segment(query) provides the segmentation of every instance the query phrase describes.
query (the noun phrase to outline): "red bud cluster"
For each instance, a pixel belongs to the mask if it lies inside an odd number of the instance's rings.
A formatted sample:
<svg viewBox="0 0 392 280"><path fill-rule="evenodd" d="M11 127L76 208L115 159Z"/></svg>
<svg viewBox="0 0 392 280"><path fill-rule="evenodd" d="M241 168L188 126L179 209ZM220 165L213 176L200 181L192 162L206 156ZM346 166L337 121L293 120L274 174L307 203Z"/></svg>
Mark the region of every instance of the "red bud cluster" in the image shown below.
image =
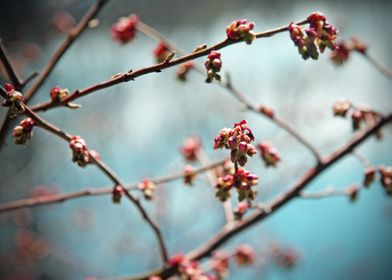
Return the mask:
<svg viewBox="0 0 392 280"><path fill-rule="evenodd" d="M3 86L7 92L7 99L3 101L2 105L6 107L10 107L10 117L14 117L21 113L23 113L25 110L23 106L24 97L23 94L15 90L15 89L12 84L7 83Z"/></svg>
<svg viewBox="0 0 392 280"><path fill-rule="evenodd" d="M365 54L368 48L368 46L362 42L355 38L351 38L351 39L343 41L338 42L335 46L335 48L331 54L330 59L337 65L341 65L345 63L349 59L350 53L354 51L358 52L362 54Z"/></svg>
<svg viewBox="0 0 392 280"><path fill-rule="evenodd" d="M392 167L388 166L387 167L383 166L379 167L379 172L381 176L380 181L385 190L387 194L392 196Z"/></svg>
<svg viewBox="0 0 392 280"><path fill-rule="evenodd" d="M88 164L90 160L87 145L84 139L83 139L79 136L73 136L69 143L69 145L73 152L72 161L76 163L81 167L83 167L87 165Z"/></svg>
<svg viewBox="0 0 392 280"><path fill-rule="evenodd" d="M345 117L348 111L351 107L352 105L350 101L346 99L339 99L333 106L333 110L334 116L338 116Z"/></svg>
<svg viewBox="0 0 392 280"><path fill-rule="evenodd" d="M150 200L153 198L153 195L156 188L156 185L149 179L144 179L143 181L138 184L138 188L143 192L145 199Z"/></svg>
<svg viewBox="0 0 392 280"><path fill-rule="evenodd" d="M185 159L189 161L193 161L197 160L197 155L201 148L201 141L199 137L192 136L185 139L185 140L182 147L180 149L181 154L183 155Z"/></svg>
<svg viewBox="0 0 392 280"><path fill-rule="evenodd" d="M183 172L184 179L184 183L187 185L193 185L193 183L196 177L196 173L194 171L192 166L190 165L186 165Z"/></svg>
<svg viewBox="0 0 392 280"><path fill-rule="evenodd" d="M332 50L336 49L335 48L335 42L337 34L337 31L334 26L328 23L325 16L320 13L316 12L310 15L307 19L309 23L309 28L305 29L300 26L293 23L289 23L289 30L290 36L294 43L298 48L299 52L305 60L309 58L318 59L319 53L323 53L326 47Z"/></svg>
<svg viewBox="0 0 392 280"><path fill-rule="evenodd" d="M70 93L68 89L63 89L58 86L56 86L51 89L50 94L51 100L54 102L59 102L61 101L69 95Z"/></svg>
<svg viewBox="0 0 392 280"><path fill-rule="evenodd" d="M161 63L165 61L168 56L172 53L168 47L164 42L160 42L154 50L154 56L157 62L157 63Z"/></svg>
<svg viewBox="0 0 392 280"><path fill-rule="evenodd" d="M230 189L235 188L238 193L238 200L242 201L246 199L253 200L255 199L257 193L252 187L258 184L258 176L243 168L238 168L234 175L229 174L223 175L225 176L218 177L218 181L216 185L217 191L216 196L222 201L226 201L230 196Z"/></svg>
<svg viewBox="0 0 392 280"><path fill-rule="evenodd" d="M244 214L248 211L249 207L249 206L248 202L244 201L240 202L239 202L237 206L234 209L234 215L236 220L241 220Z"/></svg>
<svg viewBox="0 0 392 280"><path fill-rule="evenodd" d="M133 40L136 34L136 28L138 21L138 16L134 15L130 15L129 17L122 17L114 24L113 25L111 29L112 37L114 40L124 44L129 42Z"/></svg>
<svg viewBox="0 0 392 280"><path fill-rule="evenodd" d="M118 185L114 187L112 193L112 199L113 203L118 204L122 201L121 200L122 196L125 192L122 186Z"/></svg>
<svg viewBox="0 0 392 280"><path fill-rule="evenodd" d="M235 259L238 265L243 266L250 265L254 263L255 259L254 252L251 246L245 244L236 248L235 255Z"/></svg>
<svg viewBox="0 0 392 280"><path fill-rule="evenodd" d="M238 162L242 166L246 165L247 160L247 156L252 156L257 153L255 147L250 143L254 140L254 136L250 128L248 128L246 119L242 121L234 124L234 129L227 128L223 128L215 139L214 142L214 149L218 149L225 148L231 150L231 162Z"/></svg>
<svg viewBox="0 0 392 280"><path fill-rule="evenodd" d="M211 51L207 57L207 58L205 62L205 67L207 71L207 77L205 81L210 84L214 79L218 81L219 83L221 80L221 76L217 73L220 72L222 66L221 55L219 51Z"/></svg>
<svg viewBox="0 0 392 280"><path fill-rule="evenodd" d="M36 124L34 120L30 118L26 118L21 121L19 125L15 127L13 131L14 143L18 145L26 145L28 141L29 140L30 140L33 134L33 128Z"/></svg>
<svg viewBox="0 0 392 280"><path fill-rule="evenodd" d="M258 144L258 147L260 151L261 156L264 162L267 167L271 166L275 167L277 163L281 160L281 157L279 151L274 147L273 146L271 142L266 141Z"/></svg>
<svg viewBox="0 0 392 280"><path fill-rule="evenodd" d="M188 61L183 63L178 67L176 74L178 80L182 81L186 81L187 77L187 73L188 74L190 70L194 68L194 63L192 61Z"/></svg>
<svg viewBox="0 0 392 280"><path fill-rule="evenodd" d="M253 40L257 39L256 38L255 35L252 31L255 25L253 22L247 23L247 19L241 19L243 20L238 20L234 21L228 26L226 30L227 38L231 40L240 40L240 39L244 40L247 44L251 44Z"/></svg>

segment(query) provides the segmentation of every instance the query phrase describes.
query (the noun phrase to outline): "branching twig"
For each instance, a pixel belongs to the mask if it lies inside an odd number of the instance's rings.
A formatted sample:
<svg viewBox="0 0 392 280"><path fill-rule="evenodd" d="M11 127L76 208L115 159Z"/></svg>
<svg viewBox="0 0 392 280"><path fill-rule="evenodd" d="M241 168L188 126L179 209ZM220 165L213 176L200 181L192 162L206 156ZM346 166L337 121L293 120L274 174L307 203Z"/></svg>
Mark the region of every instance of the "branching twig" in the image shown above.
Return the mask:
<svg viewBox="0 0 392 280"><path fill-rule="evenodd" d="M267 206L268 211L258 210L246 218L239 222L232 229L223 229L207 242L203 245L187 254L188 259L200 259L210 255L213 251L239 233L246 229L270 216L270 214L274 213L284 205L299 195L303 189L307 186L325 170L351 152L364 141L377 132L383 126L392 121L392 114L389 115L382 118L373 125L364 130L357 133L344 145L328 156L322 159L321 163L310 169L301 177L286 191L271 201ZM159 275L166 278L176 273L176 269L172 267L160 271L155 269L150 275ZM141 279L148 279L147 275L140 278Z"/></svg>
<svg viewBox="0 0 392 280"><path fill-rule="evenodd" d="M113 189L112 187L105 187L101 188L91 188L80 191L63 194L57 194L23 199L6 203L0 204L0 212L4 212L26 207L31 207L51 204L88 196L94 196L111 194ZM160 185L180 179L184 178L184 173L176 174L173 175L151 180L155 185ZM200 174L207 171L215 168L224 164L225 160L221 160L206 166L204 166L198 169L194 170L194 174ZM129 191L135 190L139 190L137 184L132 184L125 187L124 188Z"/></svg>
<svg viewBox="0 0 392 280"><path fill-rule="evenodd" d="M122 187L123 190L128 199L131 200L146 221L152 228L159 242L161 252L164 263L166 263L168 256L165 244L164 243L162 235L158 227L155 223L149 216L146 211L141 204L139 200L134 197L129 191ZM22 103L21 106L25 108L24 114L31 118L35 121L36 125L63 139L68 143L72 140L72 135L68 134L45 120L32 111L29 107ZM102 161L96 158L89 151L90 155L90 159L91 163L97 166L114 184L120 186L124 186L112 170ZM2 87L0 87L0 92L3 97L7 100L7 94L6 90Z"/></svg>
<svg viewBox="0 0 392 280"><path fill-rule="evenodd" d="M310 150L315 157L318 163L322 162L321 161L321 156L315 147L310 143L294 128L289 124L285 121L274 114L269 114L261 109L260 111L260 106L258 107L253 104L248 98L235 88L234 88L232 84L229 76L228 75L226 83L227 87L233 95L235 97L242 103L250 110L258 114L264 115L271 120L277 125L286 131L290 134Z"/></svg>
<svg viewBox="0 0 392 280"><path fill-rule="evenodd" d="M328 187L323 190L319 191L309 192L300 192L300 197L306 199L318 199L336 196L345 196L352 197L354 193L357 193L360 189L361 188L357 185L353 185L342 189L337 189L332 187Z"/></svg>
<svg viewBox="0 0 392 280"><path fill-rule="evenodd" d="M392 71L388 69L383 65L381 64L377 61L371 56L367 53L369 52L365 52L361 54L381 73L389 79L392 79Z"/></svg>
<svg viewBox="0 0 392 280"><path fill-rule="evenodd" d="M15 70L10 60L3 44L2 39L0 39L0 59L9 78L11 82L16 89L20 90L22 85L23 85L23 82Z"/></svg>
<svg viewBox="0 0 392 280"><path fill-rule="evenodd" d="M227 75L227 81L223 80L217 84L221 86L227 90L239 101L243 104L250 110L256 113L263 115L268 118L274 123L283 129L290 134L310 150L317 160L318 162L322 159L316 148L310 143L294 128L288 123L274 114L272 115L268 114L264 111L260 111L260 107L256 107L250 100L237 89L233 85L229 75ZM156 30L151 27L143 22L139 20L136 28L141 32L153 39L159 42L163 42L170 50L174 51L178 54L183 56L187 53L172 43L166 38ZM201 75L205 75L205 70L198 64L194 64L194 70Z"/></svg>
<svg viewBox="0 0 392 280"><path fill-rule="evenodd" d="M125 73L117 74L110 79L81 90L77 90L60 102L53 102L51 101L38 104L31 107L33 111L45 111L52 108L62 106L66 106L67 103L96 91L104 89L115 85L133 80L139 77L150 73L159 72L165 69L206 55L213 50L218 50L237 43L243 42L243 39L233 40L226 39L205 49L185 55L173 60L160 63L134 71L131 70ZM270 37L274 35L288 30L288 26L285 26L264 32L256 33L256 38L261 38ZM308 23L307 19L296 23L298 25L302 25Z"/></svg>
<svg viewBox="0 0 392 280"><path fill-rule="evenodd" d="M222 203L226 220L226 226L231 227L234 222L235 221L232 207L232 203L230 199L229 199ZM206 154L205 153L203 149L201 149L196 153L197 159L203 166L207 166L211 164L210 160ZM216 176L215 169L210 169L207 173L207 178L213 188L216 184Z"/></svg>
<svg viewBox="0 0 392 280"><path fill-rule="evenodd" d="M46 80L58 62L64 54L70 47L73 43L85 29L88 25L88 22L96 16L101 9L109 0L99 0L94 4L93 4L76 26L76 27L72 29L63 43L59 47L40 74L38 78L32 86L27 92L25 96L25 103L27 104L41 86ZM22 83L14 71L10 71L12 70L11 64L9 67L5 64L5 66L12 82L17 90L22 90L22 86L23 86L34 77L35 77L35 73L28 78ZM0 148L9 129L11 125L10 112L8 112L5 119L4 119L0 129ZM0 43L0 54L3 55L3 51ZM12 74L12 78L10 74Z"/></svg>

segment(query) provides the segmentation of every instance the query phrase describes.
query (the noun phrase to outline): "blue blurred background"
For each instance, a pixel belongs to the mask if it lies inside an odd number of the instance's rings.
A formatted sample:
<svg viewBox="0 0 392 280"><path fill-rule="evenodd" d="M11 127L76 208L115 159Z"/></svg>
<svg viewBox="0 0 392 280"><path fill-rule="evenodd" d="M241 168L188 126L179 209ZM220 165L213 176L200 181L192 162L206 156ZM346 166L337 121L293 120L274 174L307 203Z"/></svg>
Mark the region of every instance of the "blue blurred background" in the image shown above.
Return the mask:
<svg viewBox="0 0 392 280"><path fill-rule="evenodd" d="M184 163L178 150L188 135L199 135L211 160L222 159L227 152L212 150L213 139L222 128L246 118L258 141L270 139L281 152L283 160L277 169L266 169L259 156L250 160L248 168L260 176L257 201L266 202L285 189L315 163L311 154L289 135L264 118L248 112L227 92L219 86L204 83L204 78L191 72L187 83L177 82L174 68L162 72L141 77L135 81L100 91L78 100L83 107L78 110L60 109L47 112L41 115L67 132L84 137L90 148L99 151L103 160L126 182L138 182L146 177L154 178L182 171ZM109 29L118 17L134 13L180 47L189 51L202 43L212 44L224 39L226 26L234 19L245 18L256 23L255 31L263 31L306 18L312 11L322 11L340 31L340 39L356 36L369 44L369 53L383 64L392 67L390 15L392 2L388 1L165 1L111 1L99 15L100 23L98 27L86 31L69 50L32 102L48 101L50 89L56 84L73 91L109 78L116 73L154 64L152 52L157 43L139 33L131 44L120 45L112 41ZM232 268L228 279L391 279L392 235L392 203L378 182L369 189L364 189L355 203L350 203L346 197L293 201L268 219L229 241L226 246L231 247L244 243L252 245L256 252L258 262L251 268ZM110 195L80 199L0 215L0 279L83 279L88 276L105 277L138 273L159 266L157 243L151 231L131 204L124 200L120 205L112 205ZM269 39L256 40L252 45L238 44L222 50L223 71L231 74L234 85L255 102L269 105L283 118L291 123L326 156L349 139L352 134L350 121L332 117L331 107L340 96L387 114L392 108L391 83L359 55L353 55L346 66L337 67L330 63L328 51L316 61L303 61L285 32ZM0 151L0 203L28 197L47 186L62 193L110 185L110 181L93 167L81 168L72 163L69 147L62 140L36 128L33 138L26 148L14 145L9 135L6 147ZM65 36L60 30L79 18L93 1L17 1L5 1L0 4L0 34L22 76L41 69ZM211 187L201 175L192 189L177 181L159 187L154 202L142 202L161 227L171 255L192 250L206 241L224 225L224 215ZM363 167L354 157L349 156L325 172L307 190L316 190L331 186L342 188L362 181ZM385 129L382 143L372 138L358 149L374 165L392 165L391 127ZM300 257L297 265L289 270L278 267L269 258L270 247L295 248ZM26 242L35 244L34 257L22 253ZM59 25L56 16L66 22Z"/></svg>

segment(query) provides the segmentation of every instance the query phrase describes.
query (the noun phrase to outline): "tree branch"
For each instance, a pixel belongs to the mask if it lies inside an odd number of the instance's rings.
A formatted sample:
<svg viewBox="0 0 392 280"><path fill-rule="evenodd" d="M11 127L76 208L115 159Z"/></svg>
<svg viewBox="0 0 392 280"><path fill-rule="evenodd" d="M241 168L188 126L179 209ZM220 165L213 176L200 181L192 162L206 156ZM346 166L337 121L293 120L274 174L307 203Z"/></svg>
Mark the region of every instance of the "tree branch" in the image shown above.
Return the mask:
<svg viewBox="0 0 392 280"><path fill-rule="evenodd" d="M17 73L12 65L4 46L1 37L0 39L0 59L9 78L14 87L18 90L20 90L23 84L23 82Z"/></svg>
<svg viewBox="0 0 392 280"><path fill-rule="evenodd" d="M360 188L358 185L354 185L341 189L336 189L332 187L328 187L323 190L319 191L309 192L300 192L299 196L302 198L307 199L323 199L321 198L344 196L351 197L357 193L359 192Z"/></svg>
<svg viewBox="0 0 392 280"><path fill-rule="evenodd" d="M139 200L134 197L129 191L124 188L122 183L112 170L102 161L97 159L89 151L90 159L91 163L95 165L117 186L121 186L125 194L130 201L134 204L148 224L150 225L154 232L158 240L163 261L165 263L167 262L168 256L165 244L164 243L162 235L158 227L155 223L149 216L146 211L141 204ZM69 143L73 136L61 130L48 122L35 113L28 107L22 102L21 106L24 106L25 110L24 114L31 118L35 121L36 125L63 139L68 143ZM0 92L3 98L7 99L7 92L4 88L0 86Z"/></svg>
<svg viewBox="0 0 392 280"><path fill-rule="evenodd" d="M382 74L389 79L392 79L392 71L387 68L383 65L377 61L370 55L369 56L368 52L364 52L366 53L361 53L367 60L369 62Z"/></svg>
<svg viewBox="0 0 392 280"><path fill-rule="evenodd" d="M79 22L75 28L73 28L64 41L50 59L45 67L40 74L38 78L32 86L27 92L25 96L25 103L27 104L41 86L46 80L58 62L73 43L86 28L88 26L88 22L96 16L101 9L109 0L99 0L94 4L93 4ZM13 77L10 76L12 83L18 83L14 85L16 90L20 91L24 85L34 77L36 77L34 73L22 83L13 69L10 64L7 67L5 63L6 68L9 75L12 74ZM10 112L8 112L5 119L4 119L0 129L0 150L5 137L11 125ZM0 42L0 56L5 55L4 51ZM10 61L6 59L5 61Z"/></svg>
<svg viewBox="0 0 392 280"><path fill-rule="evenodd" d="M351 152L358 146L385 125L392 121L392 113L387 116L383 117L374 124L366 129L355 134L348 142L326 157L322 159L321 163L310 169L301 177L286 191L275 198L261 210L257 210L249 216L236 224L232 229L223 229L203 245L196 249L188 253L186 257L190 259L198 260L210 255L212 252L237 234L268 217L294 198L298 197L303 189L307 186L325 170ZM152 275L158 275L166 279L177 272L175 267L170 267L162 270L154 270ZM139 279L148 279L148 276L144 276Z"/></svg>
<svg viewBox="0 0 392 280"><path fill-rule="evenodd" d="M268 114L264 111L260 111L260 106L259 108L253 105L251 101L237 89L233 85L228 74L227 77L227 81L223 80L216 85L219 85L230 92L235 98L243 104L250 110L258 114L260 114L270 119L274 123L283 129L295 138L302 144L310 150L315 157L318 162L320 163L321 157L316 148L303 137L298 131L285 121L274 114L272 115ZM163 42L170 50L174 51L178 54L183 56L186 55L186 52L171 42L156 30L145 23L139 20L136 28L147 36L159 42ZM205 75L205 71L199 64L195 64L194 70L201 75Z"/></svg>
<svg viewBox="0 0 392 280"><path fill-rule="evenodd" d="M32 207L51 204L88 196L95 196L111 194L113 189L112 187L104 187L102 188L91 188L79 191L63 194L57 194L37 197L22 199L6 203L0 204L0 212L5 212L26 207ZM183 173L176 174L151 180L155 185L164 185L162 184L185 178ZM207 166L204 166L198 169L194 170L194 174L199 174L203 173L207 171L223 165L226 160L222 160L211 164ZM139 190L137 183L124 186L127 191Z"/></svg>
<svg viewBox="0 0 392 280"><path fill-rule="evenodd" d="M222 41L212 46L196 52L185 55L167 62L167 61L143 68L135 71L131 70L125 73L117 74L110 79L91 86L84 89L74 91L74 92L60 102L49 101L31 106L32 111L45 111L57 107L64 106L68 103L74 101L74 100L87 95L93 92L107 88L115 85L133 80L141 76L151 73L158 72L158 73L167 68L169 68L182 63L188 61L207 55L213 50L218 50L237 43L243 42L243 39L231 40L226 38ZM256 38L261 38L270 37L274 35L288 30L288 26L285 26L264 32L256 33ZM298 25L303 25L307 23L307 19L296 23Z"/></svg>

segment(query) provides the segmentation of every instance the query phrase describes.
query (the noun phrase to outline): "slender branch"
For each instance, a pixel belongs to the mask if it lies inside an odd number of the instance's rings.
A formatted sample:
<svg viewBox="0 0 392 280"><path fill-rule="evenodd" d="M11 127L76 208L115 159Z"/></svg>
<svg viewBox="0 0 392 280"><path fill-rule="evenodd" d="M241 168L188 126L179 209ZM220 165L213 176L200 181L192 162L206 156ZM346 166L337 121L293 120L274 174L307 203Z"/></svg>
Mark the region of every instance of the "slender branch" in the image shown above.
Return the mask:
<svg viewBox="0 0 392 280"><path fill-rule="evenodd" d="M129 191L122 187L125 194L128 198L134 204L148 224L150 225L154 232L158 240L164 264L168 261L168 256L165 244L164 243L162 235L158 227L155 223L149 216L146 211L141 204L139 200L134 197ZM68 142L72 139L72 135L69 134L61 130L48 122L35 113L28 107L23 103L20 106L24 106L25 110L24 114L31 118L35 121L36 125L44 129ZM89 151L91 163L97 166L114 184L120 186L124 186L119 179L111 169L102 161L97 159ZM0 92L2 96L6 99L7 97L7 93L5 89L0 86Z"/></svg>
<svg viewBox="0 0 392 280"><path fill-rule="evenodd" d="M112 193L113 187L103 187L101 188L91 188L79 191L63 194L59 194L51 195L22 199L6 203L0 204L0 212L5 212L21 208L28 207L32 207L51 204L88 196L92 196L107 195ZM164 185L162 184L185 178L183 173L176 174L151 180L155 185ZM200 168L193 171L195 175L203 173L207 171L223 165L226 160L221 160ZM132 184L123 187L129 191L135 190L139 190L137 182L136 184Z"/></svg>
<svg viewBox="0 0 392 280"><path fill-rule="evenodd" d="M356 150L355 149L352 153L355 158L358 159L359 162L365 167L371 166L371 163L360 153Z"/></svg>
<svg viewBox="0 0 392 280"><path fill-rule="evenodd" d="M96 16L104 5L109 1L107 0L99 0L92 5L84 15L77 25L71 30L66 38L56 51L51 58L40 74L38 78L32 86L27 92L25 96L25 101L27 102L31 99L46 80L51 73L54 68L65 53L69 49L72 44L86 28L88 26L88 22Z"/></svg>
<svg viewBox="0 0 392 280"><path fill-rule="evenodd" d="M72 44L86 28L88 26L88 22L96 16L101 9L109 0L99 0L94 4L92 5L76 26L77 27L73 28L64 41L50 59L45 67L40 74L38 78L32 86L27 92L25 96L25 103L27 104L46 80L58 62ZM3 55L5 56L4 50L0 42L0 57L4 64L6 68L12 82L17 90L21 90L23 86L27 84L31 79L35 77L35 73L29 77L25 81L21 81L16 74L12 69L11 65L7 66L7 59L3 60ZM10 113L9 110L4 119L0 129L0 149L4 143L4 139L8 132L11 125Z"/></svg>
<svg viewBox="0 0 392 280"><path fill-rule="evenodd" d="M263 115L268 118L272 121L277 125L286 131L301 143L309 149L316 159L319 164L321 161L321 156L315 147L309 142L287 122L274 114L270 114L263 110L260 110L260 107L255 106L248 98L235 88L232 86L231 80L229 76L227 76L226 86L233 95L235 97L242 103L250 110L258 114Z"/></svg>
<svg viewBox="0 0 392 280"><path fill-rule="evenodd" d="M310 150L313 155L314 155L318 162L320 163L321 157L316 148L303 137L298 131L285 121L274 114L269 114L264 111L260 111L260 108L254 106L252 102L244 95L237 89L233 86L229 75L227 75L227 81L223 81L216 85L219 85L227 90L239 101L243 104L250 110L258 114L260 114L270 119L274 123L283 129L290 134ZM185 51L179 48L172 43L156 30L144 23L139 20L138 24L136 28L141 32L153 39L162 42L170 49L181 55L185 55L187 53ZM204 70L199 64L195 64L194 70L201 75L205 75Z"/></svg>
<svg viewBox="0 0 392 280"><path fill-rule="evenodd" d="M12 65L8 55L2 41L2 39L0 39L0 59L9 78L14 87L18 90L20 90L20 89L23 84L23 82L17 73Z"/></svg>
<svg viewBox="0 0 392 280"><path fill-rule="evenodd" d="M234 221L235 221L232 207L232 203L230 199L229 199L222 203L222 204L226 220L226 226L230 227L231 226L233 225ZM205 153L203 149L200 149L197 153L196 155L197 159L203 166L207 166L211 164L211 162L207 155ZM213 188L216 184L216 174L215 169L210 169L207 173L207 178Z"/></svg>
<svg viewBox="0 0 392 280"><path fill-rule="evenodd" d="M205 49L185 55L170 61L166 61L147 67L135 71L131 70L125 73L117 74L110 79L80 90L77 90L64 99L60 102L56 102L50 101L38 104L31 107L33 111L45 111L55 107L66 106L67 103L96 91L104 89L115 85L133 80L141 76L151 73L158 72L158 73L167 68L169 68L187 61L193 60L206 55L213 50L218 50L237 43L243 42L243 39L231 40L226 38L222 41ZM260 38L271 37L271 36L288 30L288 26L284 26L279 28L263 32L256 33L256 38ZM296 23L298 25L302 25L308 23L307 19Z"/></svg>
<svg viewBox="0 0 392 280"><path fill-rule="evenodd" d="M346 196L351 197L357 193L360 189L361 188L357 185L353 185L342 189L336 189L332 187L328 187L323 190L319 191L309 192L305 192L301 191L299 195L301 198L308 199L318 199L337 196Z"/></svg>
<svg viewBox="0 0 392 280"><path fill-rule="evenodd" d="M381 73L386 77L389 79L392 79L392 71L387 68L383 65L377 61L370 55L369 56L368 52L364 52L366 53L361 53L368 61L369 62Z"/></svg>
<svg viewBox="0 0 392 280"><path fill-rule="evenodd" d="M303 189L307 186L325 170L353 151L358 146L385 125L392 122L392 113L387 116L383 117L373 125L362 131L357 132L348 142L336 150L328 156L323 158L321 163L310 169L292 185L289 189L272 200L267 206L257 210L246 218L236 223L234 227L230 229L223 229L203 245L187 254L187 258L198 260L210 255L212 252L237 234L268 217L290 201L299 196ZM170 267L162 270L153 270L151 275L158 275L166 279L177 272L175 267ZM141 279L148 279L148 275L143 275Z"/></svg>
<svg viewBox="0 0 392 280"><path fill-rule="evenodd" d="M274 123L283 129L290 134L310 150L319 163L321 157L314 146L310 143L294 128L288 123L274 114L272 115L268 114L264 111L260 111L258 107L254 106L252 102L236 88L232 84L230 77L227 74L227 81L223 81L217 84L229 91L235 98L243 104L250 110L254 112L262 115L270 119ZM179 48L172 43L156 30L151 27L143 22L139 21L136 28L141 32L153 39L157 41L162 42L170 49L181 55L185 55L187 53L185 51ZM201 75L205 75L205 71L199 64L195 64L194 70Z"/></svg>

